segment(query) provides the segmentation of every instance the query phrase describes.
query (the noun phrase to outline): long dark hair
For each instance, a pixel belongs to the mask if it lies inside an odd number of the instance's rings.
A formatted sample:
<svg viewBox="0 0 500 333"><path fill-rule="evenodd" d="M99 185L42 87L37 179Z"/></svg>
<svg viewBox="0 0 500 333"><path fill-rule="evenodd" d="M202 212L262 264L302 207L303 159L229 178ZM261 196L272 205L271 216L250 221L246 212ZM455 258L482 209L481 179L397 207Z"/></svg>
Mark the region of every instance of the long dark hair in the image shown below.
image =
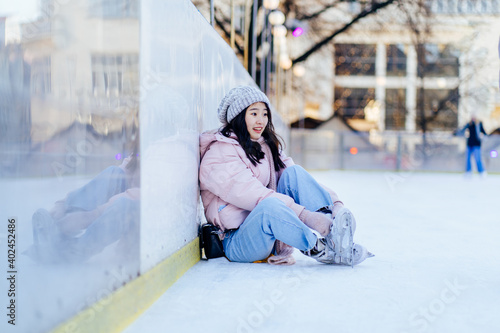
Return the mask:
<svg viewBox="0 0 500 333"><path fill-rule="evenodd" d="M248 107L241 112L228 124L221 129L221 133L226 137L230 137L231 133L235 133L240 144L253 165L256 166L265 155L262 151L261 146L258 142L252 141L247 128L245 117ZM275 133L270 110L268 108L268 123L263 132L262 136L267 144L270 148L272 155L273 164L276 171L286 167L282 160L280 158L280 152L283 147L283 145L281 137Z"/></svg>

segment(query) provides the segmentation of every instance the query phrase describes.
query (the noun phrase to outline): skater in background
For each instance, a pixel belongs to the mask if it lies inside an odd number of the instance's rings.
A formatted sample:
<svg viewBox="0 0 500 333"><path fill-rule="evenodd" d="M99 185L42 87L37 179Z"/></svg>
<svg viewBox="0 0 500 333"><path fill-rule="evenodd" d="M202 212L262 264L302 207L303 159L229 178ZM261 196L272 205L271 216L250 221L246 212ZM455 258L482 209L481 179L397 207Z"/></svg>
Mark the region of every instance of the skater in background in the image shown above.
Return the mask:
<svg viewBox="0 0 500 333"><path fill-rule="evenodd" d="M473 155L476 162L477 170L483 177L487 175L483 165L481 155L481 134L487 135L484 129L482 122L478 121L476 117L473 115L468 123L462 128L454 133L456 135L463 136L468 131L467 145L466 158L466 176L470 177L472 174L472 166L471 159Z"/></svg>
<svg viewBox="0 0 500 333"><path fill-rule="evenodd" d="M283 153L281 140L274 131L269 99L259 89L248 86L240 86L230 90L222 100L218 109L218 117L222 124L222 129L205 132L200 135L200 146L201 160L199 174L201 194L207 220L220 229L225 255L232 262L251 262L265 260L272 264L291 264L295 263L292 253L294 248L322 263L356 265L372 255L362 245L352 243L357 221L333 191L322 186L306 171Z"/></svg>

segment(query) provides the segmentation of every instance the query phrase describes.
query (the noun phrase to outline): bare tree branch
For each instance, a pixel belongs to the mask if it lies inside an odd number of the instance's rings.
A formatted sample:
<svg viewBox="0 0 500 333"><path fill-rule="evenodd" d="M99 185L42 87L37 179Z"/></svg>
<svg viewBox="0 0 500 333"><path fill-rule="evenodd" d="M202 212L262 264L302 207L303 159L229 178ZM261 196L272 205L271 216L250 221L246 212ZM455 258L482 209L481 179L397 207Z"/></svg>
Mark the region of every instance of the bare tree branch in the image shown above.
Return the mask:
<svg viewBox="0 0 500 333"><path fill-rule="evenodd" d="M292 64L295 64L304 61L311 55L319 50L329 43L334 37L346 31L353 25L363 18L375 13L379 10L388 6L395 2L399 1L401 0L387 0L380 3L374 3L370 6L366 8L362 11L354 18L350 22L346 24L341 28L329 36L325 38L305 52L300 56L292 60Z"/></svg>
<svg viewBox="0 0 500 333"><path fill-rule="evenodd" d="M309 20L313 19L322 14L328 10L337 6L339 2L339 1L338 1L332 4L328 5L313 13L309 14L298 15L297 14L296 19L301 20ZM340 2L344 2L342 1L340 1Z"/></svg>
<svg viewBox="0 0 500 333"><path fill-rule="evenodd" d="M215 22L219 28L223 31L226 38L230 39L230 33L225 27L223 23L217 16L218 10L216 9L215 8L214 18ZM235 46L237 50L238 54L243 55L244 52L242 47L235 41Z"/></svg>

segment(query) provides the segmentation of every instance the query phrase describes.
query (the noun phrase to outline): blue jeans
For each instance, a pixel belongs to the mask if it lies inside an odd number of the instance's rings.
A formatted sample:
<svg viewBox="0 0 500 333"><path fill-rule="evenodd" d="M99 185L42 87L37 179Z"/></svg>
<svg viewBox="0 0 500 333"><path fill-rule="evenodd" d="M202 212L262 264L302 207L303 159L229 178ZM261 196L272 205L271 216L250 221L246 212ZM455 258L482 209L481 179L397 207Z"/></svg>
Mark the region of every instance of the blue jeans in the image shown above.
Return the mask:
<svg viewBox="0 0 500 333"><path fill-rule="evenodd" d="M122 238L130 244L130 248L139 251L137 244L139 239L140 202L126 198L118 198L97 217L87 228L85 233L79 237L64 237L60 245L62 251L69 248L72 250L65 252L66 259L85 260L102 251L105 247ZM90 211L107 202L112 197L127 190L129 186L125 173L120 167L110 166L101 172L84 186L69 193L66 198L65 203L68 213L82 211Z"/></svg>
<svg viewBox="0 0 500 333"><path fill-rule="evenodd" d="M248 216L238 229L226 233L223 243L226 256L229 260L237 262L251 262L265 259L273 252L276 240L280 240L286 244L303 251L311 249L316 243L317 237L304 223L300 221L295 212L280 200L276 198L266 198L260 202ZM322 188L310 174L300 166L295 165L286 169L280 177L277 188L277 192L288 195L293 198L296 203L304 206L309 210L314 211L325 206L332 204L332 200L328 192Z"/></svg>
<svg viewBox="0 0 500 333"><path fill-rule="evenodd" d="M114 201L112 205L106 208L102 214L88 227L82 236L74 238L67 238L61 242L62 247L61 252L71 248L65 255L67 259L83 261L101 252L104 248L118 240L122 240L128 244L128 250L134 252L139 253L139 238L140 202L137 200L133 200L126 198L119 198Z"/></svg>
<svg viewBox="0 0 500 333"><path fill-rule="evenodd" d="M81 210L90 211L105 203L113 196L123 192L129 188L125 173L119 166L110 166L105 169L85 185L80 188L69 193L66 198L65 204L68 211Z"/></svg>
<svg viewBox="0 0 500 333"><path fill-rule="evenodd" d="M467 172L471 172L472 168L471 161L471 156L473 155L477 165L477 169L480 173L484 171L481 158L481 150L480 146L468 146L467 149L466 171Z"/></svg>

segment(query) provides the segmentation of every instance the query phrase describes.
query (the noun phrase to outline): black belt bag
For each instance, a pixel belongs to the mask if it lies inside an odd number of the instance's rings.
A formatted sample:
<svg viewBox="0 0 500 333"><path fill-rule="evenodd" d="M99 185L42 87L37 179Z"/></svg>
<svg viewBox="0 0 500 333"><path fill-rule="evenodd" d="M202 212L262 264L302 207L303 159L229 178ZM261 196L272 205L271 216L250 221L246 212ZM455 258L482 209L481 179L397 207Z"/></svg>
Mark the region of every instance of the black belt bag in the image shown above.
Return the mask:
<svg viewBox="0 0 500 333"><path fill-rule="evenodd" d="M217 227L210 223L207 223L200 226L199 235L200 241L201 259L210 259L217 258L225 256L222 242L219 236L221 232Z"/></svg>

